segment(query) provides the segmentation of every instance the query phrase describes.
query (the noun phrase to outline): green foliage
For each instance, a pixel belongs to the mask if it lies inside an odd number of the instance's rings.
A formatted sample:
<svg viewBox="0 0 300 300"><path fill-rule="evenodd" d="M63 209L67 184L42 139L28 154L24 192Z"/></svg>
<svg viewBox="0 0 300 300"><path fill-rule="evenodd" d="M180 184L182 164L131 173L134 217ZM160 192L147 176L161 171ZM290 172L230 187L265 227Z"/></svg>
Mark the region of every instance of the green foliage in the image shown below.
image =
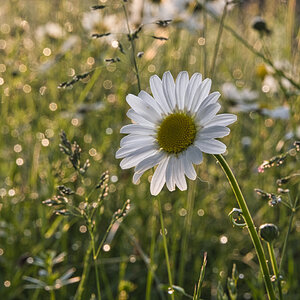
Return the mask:
<svg viewBox="0 0 300 300"><path fill-rule="evenodd" d="M169 69L175 77L179 71L201 72L208 78L221 21L220 17L212 18L197 4L187 7L199 23L208 25L191 31L178 19L156 18L144 25L127 30L122 6L131 2L107 1L102 6L94 1L29 1L14 0L1 3L0 46L0 268L0 294L3 299L43 299L49 297L60 299L97 299L97 281L100 285L102 299L144 299L147 291L149 299L168 299L168 281L157 204L150 195L149 181L152 171L146 172L138 186L132 184L132 170L121 170L115 156L121 137L119 130L128 120L126 116L127 106L125 98L128 93L137 94L137 85L149 92L149 77L155 74L161 75ZM262 35L252 29L252 19L258 14L258 4L254 2L230 5L224 23L216 58L212 90L222 92L223 83L232 83L240 91L247 88L257 92L256 109L242 110L238 101L223 95L221 101L224 112L236 111L239 121L231 127L231 134L223 140L229 149L226 158L238 179L256 224L275 223L281 233L274 245L283 296L286 300L299 298L300 275L298 270L300 245L297 234L299 230L298 192L299 188L299 142L294 143L299 137L300 106L299 89L299 19L290 4L265 1L264 19L271 34ZM160 196L162 204L176 299L264 299L265 294L258 264L240 212L234 208L236 204L231 190L214 158L205 154L204 161L197 170L193 203L188 204L186 192L170 192L163 190ZM102 14L92 31L87 31L80 21L89 10ZM290 107L290 116L285 120L265 112L281 106ZM109 15L115 15L121 22L120 29L104 22ZM58 30L49 30L53 24L59 25ZM94 238L94 249L90 243Z"/></svg>

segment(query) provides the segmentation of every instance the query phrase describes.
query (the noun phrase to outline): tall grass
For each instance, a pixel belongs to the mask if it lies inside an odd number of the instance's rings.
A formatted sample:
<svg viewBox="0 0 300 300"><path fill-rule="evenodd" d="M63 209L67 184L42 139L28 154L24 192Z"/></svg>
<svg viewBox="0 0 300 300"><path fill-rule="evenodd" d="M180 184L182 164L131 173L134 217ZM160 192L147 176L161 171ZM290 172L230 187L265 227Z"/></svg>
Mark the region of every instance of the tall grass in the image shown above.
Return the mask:
<svg viewBox="0 0 300 300"><path fill-rule="evenodd" d="M189 183L188 192L161 192L160 197L165 232L160 229L161 216L157 200L150 196L149 181L152 171L143 176L138 186L132 185L132 171L120 169L115 153L119 146L120 128L127 123L125 98L128 93L136 93L139 86L149 92L149 77L154 74L162 75L168 69L175 77L180 70L187 70L190 75L195 72L213 74L213 91L221 91L224 83L231 82L241 90L248 88L258 92L258 108L250 111L238 111L238 122L231 127L232 133L224 139L228 149L226 159L238 179L257 227L265 223L275 223L280 231L279 237L272 245L271 254L277 261L281 284L283 299L299 299L299 272L296 266L299 262L298 176L292 176L285 185L277 186L276 180L298 172L299 154L292 146L299 137L299 20L295 12L296 0L274 5L270 1L265 3L263 15L272 34L263 36L251 27L253 18L260 13L257 2L237 4L223 14L214 18L205 10L195 11L200 27L191 31L176 20L164 28L152 23L144 26L137 39L129 39L127 34L134 34L138 27L127 27L123 7L132 4L115 1L104 4L108 6L98 12L105 15L116 15L123 25L119 28L108 28L112 35L96 39L91 39L91 33L104 33L102 18L91 32L85 30L80 22L84 13L97 3L90 1L14 1L4 1L0 14L0 89L1 93L0 160L0 296L7 299L131 299L200 299L266 299L258 262L246 229L234 226L228 215L236 205L234 196L213 157L204 155L204 161L197 170L198 180ZM58 185L70 187L75 192L74 201L79 204L86 191L91 191L105 170L109 171L108 193L89 228L85 219L79 216L56 215L55 210L41 203L57 194ZM65 131L69 140L82 146L81 161L90 160L91 165L82 184L68 159L59 149L61 129ZM283 162L259 173L257 169L263 161L289 151ZM290 118L284 119L264 114L263 109L272 109L284 105L290 107ZM60 25L58 37L47 34L42 38L36 34L48 21ZM128 198L132 206L120 223L115 221L105 236L115 211L122 208ZM271 89L258 71L262 63L276 84L276 90ZM283 200L273 207L269 205L270 196L262 197L253 192L256 187ZM223 111L233 110L237 107L232 99L221 97ZM74 76L89 73L86 77L64 88L56 88L62 83L74 80ZM71 270L68 284L55 286L56 280ZM96 259L91 239L95 239L97 246L105 238ZM69 49L64 43L72 36L77 36ZM169 273L165 257L166 243L168 249ZM60 253L65 253L57 263L52 262ZM289 189L287 194L281 194L277 188ZM119 44L115 49L110 43L118 39ZM167 41L151 37L168 37ZM170 282L175 286L169 294ZM266 254L269 247L263 243Z"/></svg>

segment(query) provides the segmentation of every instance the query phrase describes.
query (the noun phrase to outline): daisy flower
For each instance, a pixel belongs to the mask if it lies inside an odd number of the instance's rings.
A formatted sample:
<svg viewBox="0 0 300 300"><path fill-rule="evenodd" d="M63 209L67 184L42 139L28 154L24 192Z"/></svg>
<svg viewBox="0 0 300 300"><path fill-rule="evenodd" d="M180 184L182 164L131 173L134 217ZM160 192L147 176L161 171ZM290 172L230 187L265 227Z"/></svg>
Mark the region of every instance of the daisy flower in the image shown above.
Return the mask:
<svg viewBox="0 0 300 300"><path fill-rule="evenodd" d="M232 114L217 114L221 107L217 102L220 95L219 91L210 93L211 79L202 80L202 74L196 73L189 79L188 73L184 71L179 73L175 83L170 71L163 74L162 81L156 74L150 78L150 85L153 97L143 90L136 96L131 94L127 95L126 100L131 107L126 114L134 123L122 127L120 132L128 135L122 138L119 149L116 154L116 158L123 158L120 165L123 170L135 167L133 182L137 183L144 172L153 167L157 166L151 180L150 190L152 195L158 195L165 183L169 191L174 191L176 186L181 190L187 190L186 176L193 181L197 177L194 167L202 162L203 158L202 153L215 154L223 154L226 150L226 146L216 139L228 135L230 131L226 126L236 121L236 116Z"/></svg>

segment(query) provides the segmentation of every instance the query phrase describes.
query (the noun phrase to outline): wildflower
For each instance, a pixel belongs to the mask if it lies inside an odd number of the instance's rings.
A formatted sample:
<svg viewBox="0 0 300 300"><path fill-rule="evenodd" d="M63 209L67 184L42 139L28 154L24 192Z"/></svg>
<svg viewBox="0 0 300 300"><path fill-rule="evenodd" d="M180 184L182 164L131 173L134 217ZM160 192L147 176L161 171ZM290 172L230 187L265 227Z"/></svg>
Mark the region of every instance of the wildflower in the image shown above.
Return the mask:
<svg viewBox="0 0 300 300"><path fill-rule="evenodd" d="M44 39L45 37L49 37L53 39L59 39L64 37L65 33L64 29L57 23L49 22L42 26L39 26L36 31L36 39L40 41Z"/></svg>
<svg viewBox="0 0 300 300"><path fill-rule="evenodd" d="M197 179L193 164L201 164L203 158L202 153L219 154L226 152L226 146L216 139L228 135L230 131L226 126L236 121L236 116L232 114L222 114L216 115L221 107L217 102L221 93L217 92L210 93L211 79L202 80L201 74L196 73L189 79L188 73L184 71L179 73L175 83L170 71L163 74L162 82L156 74L150 78L150 85L153 97L143 90L136 96L129 94L125 99L131 107L126 115L133 120L134 124L127 125L121 128L121 133L130 134L121 139L121 147L116 154L116 158L124 158L119 165L124 169L135 167L133 182L137 183L143 173L158 164L151 181L150 191L152 195L157 195L166 183L168 189L173 192L176 186L181 190L186 190L187 186L185 176L192 180Z"/></svg>
<svg viewBox="0 0 300 300"><path fill-rule="evenodd" d="M288 120L290 117L290 108L287 106L279 106L273 109L262 109L262 114L263 114L274 119Z"/></svg>
<svg viewBox="0 0 300 300"><path fill-rule="evenodd" d="M205 3L206 7L206 9L214 15L217 16L221 16L223 12L224 8L226 5L226 0L215 0L213 1L202 1L200 2ZM227 3L227 10L231 10L233 7L233 5L228 5ZM234 4L234 1L232 1L232 4Z"/></svg>
<svg viewBox="0 0 300 300"><path fill-rule="evenodd" d="M177 27L186 29L192 32L195 32L203 27L199 19L200 15L197 10L197 6L194 1L186 0L166 0L164 1L144 1L144 7L141 12L141 23L145 24L149 23L153 23L160 25L156 19L172 20L172 24Z"/></svg>
<svg viewBox="0 0 300 300"><path fill-rule="evenodd" d="M271 75L266 75L263 80L262 83L262 88L264 92L276 93L278 90L278 83L276 79Z"/></svg>
<svg viewBox="0 0 300 300"><path fill-rule="evenodd" d="M236 112L246 112L255 111L259 109L259 105L254 101L258 99L258 95L259 96L257 92L246 88L242 89L237 89L237 88L234 84L227 82L229 83L224 83L222 87L222 91L225 98L229 100L232 104L231 111Z"/></svg>
<svg viewBox="0 0 300 300"><path fill-rule="evenodd" d="M107 36L104 40L108 43L110 43L116 39L114 33L126 32L126 28L118 14L105 14L103 11L95 10L88 12L84 13L82 18L81 23L84 29L93 37L101 36Z"/></svg>

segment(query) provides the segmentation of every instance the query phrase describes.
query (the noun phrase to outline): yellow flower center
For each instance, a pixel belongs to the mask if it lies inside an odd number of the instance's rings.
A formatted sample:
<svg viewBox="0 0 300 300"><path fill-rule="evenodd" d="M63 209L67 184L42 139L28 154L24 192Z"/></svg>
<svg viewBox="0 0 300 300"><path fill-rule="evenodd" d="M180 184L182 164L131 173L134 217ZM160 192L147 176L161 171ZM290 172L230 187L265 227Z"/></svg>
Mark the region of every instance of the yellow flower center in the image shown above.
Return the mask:
<svg viewBox="0 0 300 300"><path fill-rule="evenodd" d="M165 151L169 153L179 153L187 149L194 141L196 134L196 127L193 118L185 113L180 112L169 115L163 120L158 129L157 137L157 141L160 147Z"/></svg>

